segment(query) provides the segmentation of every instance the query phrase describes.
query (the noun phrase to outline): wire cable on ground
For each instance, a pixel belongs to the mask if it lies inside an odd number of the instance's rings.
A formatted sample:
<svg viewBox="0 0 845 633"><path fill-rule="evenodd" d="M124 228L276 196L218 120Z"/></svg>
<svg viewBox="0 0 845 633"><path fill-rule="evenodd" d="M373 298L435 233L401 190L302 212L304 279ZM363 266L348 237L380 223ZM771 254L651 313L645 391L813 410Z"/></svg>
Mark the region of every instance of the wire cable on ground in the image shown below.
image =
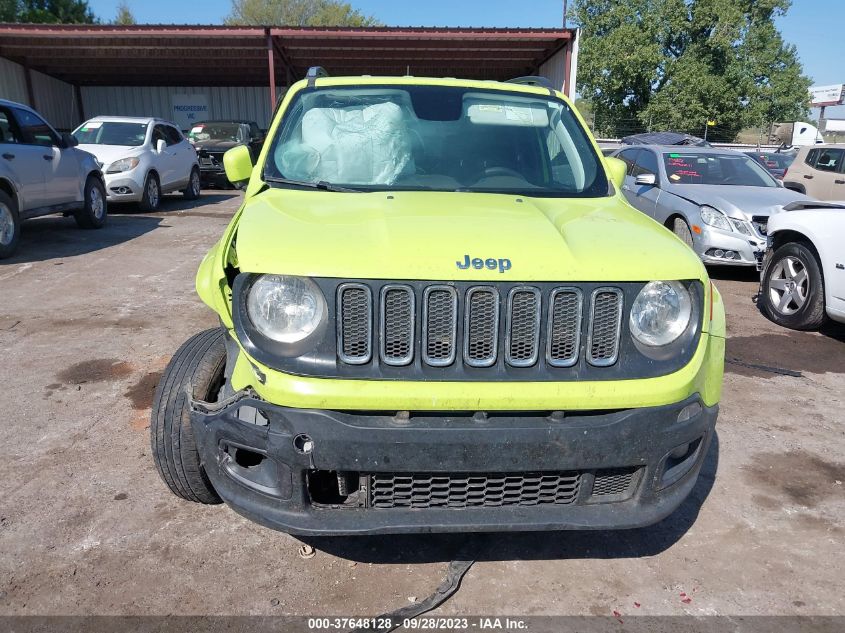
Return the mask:
<svg viewBox="0 0 845 633"><path fill-rule="evenodd" d="M376 622L382 621L391 623L389 627L367 630L376 633L389 633L402 626L403 620L415 618L436 608L448 600L459 589L462 579L475 562L475 561L486 548L483 544L485 539L479 542L480 536L470 537L468 542L462 547L455 559L450 562L448 566L445 579L432 594L420 601L374 618ZM349 633L354 633L363 629L352 629Z"/></svg>

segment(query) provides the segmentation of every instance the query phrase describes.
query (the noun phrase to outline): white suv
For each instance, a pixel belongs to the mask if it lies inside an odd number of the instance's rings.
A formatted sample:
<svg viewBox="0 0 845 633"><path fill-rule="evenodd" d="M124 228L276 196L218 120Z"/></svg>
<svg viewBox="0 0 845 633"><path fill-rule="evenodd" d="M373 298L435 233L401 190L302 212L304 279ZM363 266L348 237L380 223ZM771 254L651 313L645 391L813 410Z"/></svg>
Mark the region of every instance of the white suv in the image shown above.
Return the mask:
<svg viewBox="0 0 845 633"><path fill-rule="evenodd" d="M104 185L100 168L94 156L76 148L76 139L68 134L59 134L32 109L24 105L0 99L0 259L11 256L15 251L19 240L21 220L57 213L72 215L81 228L100 228L106 223L107 215Z"/></svg>
<svg viewBox="0 0 845 633"><path fill-rule="evenodd" d="M73 132L81 148L95 155L104 168L108 201L116 203L137 202L143 211L155 210L159 205L163 194L175 191L182 191L186 199L197 199L200 195L200 174L196 152L174 124L157 118L115 117L98 116L84 123Z"/></svg>

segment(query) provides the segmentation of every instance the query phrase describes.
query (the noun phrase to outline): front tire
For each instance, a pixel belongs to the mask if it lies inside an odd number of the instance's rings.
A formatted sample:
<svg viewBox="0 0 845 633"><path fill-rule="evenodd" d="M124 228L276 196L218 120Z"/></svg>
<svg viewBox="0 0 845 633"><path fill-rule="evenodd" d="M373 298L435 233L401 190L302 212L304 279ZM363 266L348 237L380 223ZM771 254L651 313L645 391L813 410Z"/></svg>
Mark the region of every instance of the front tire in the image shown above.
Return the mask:
<svg viewBox="0 0 845 633"><path fill-rule="evenodd" d="M160 204L161 198L161 191L159 179L155 173L149 173L145 181L142 198L139 204L140 211L148 212L157 210Z"/></svg>
<svg viewBox="0 0 845 633"><path fill-rule="evenodd" d="M8 258L14 254L17 249L18 242L20 237L20 221L16 201L3 191L0 191L0 259Z"/></svg>
<svg viewBox="0 0 845 633"><path fill-rule="evenodd" d="M796 242L784 244L776 250L764 274L761 297L763 313L771 320L781 326L797 330L814 330L822 326L826 320L824 301L824 284L819 263L814 252L804 244Z"/></svg>
<svg viewBox="0 0 845 633"><path fill-rule="evenodd" d="M224 379L226 355L224 328L215 328L196 334L183 344L173 357L164 372L155 392L151 415L151 446L153 458L161 478L174 494L186 500L207 504L213 504L221 502L202 466L190 422L190 410L189 393L195 398L206 401L215 401Z"/></svg>
<svg viewBox="0 0 845 633"><path fill-rule="evenodd" d="M85 229L97 229L101 228L105 225L107 218L107 205L105 189L99 178L95 176L90 176L86 182L84 193L84 204L83 208L74 213L74 219L79 227Z"/></svg>
<svg viewBox="0 0 845 633"><path fill-rule="evenodd" d="M688 247L693 248L693 237L688 223L682 217L675 217L672 227L672 230Z"/></svg>
<svg viewBox="0 0 845 633"><path fill-rule="evenodd" d="M199 168L195 166L192 170L189 179L188 186L183 192L184 199L189 200L195 200L199 198L201 193L201 181Z"/></svg>

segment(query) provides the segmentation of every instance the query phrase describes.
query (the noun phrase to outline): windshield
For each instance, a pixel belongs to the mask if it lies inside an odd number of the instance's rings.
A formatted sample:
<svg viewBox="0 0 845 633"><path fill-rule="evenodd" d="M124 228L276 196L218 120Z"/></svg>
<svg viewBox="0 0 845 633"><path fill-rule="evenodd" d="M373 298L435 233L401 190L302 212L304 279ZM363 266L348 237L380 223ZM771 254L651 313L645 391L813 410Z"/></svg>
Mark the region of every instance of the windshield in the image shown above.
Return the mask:
<svg viewBox="0 0 845 633"><path fill-rule="evenodd" d="M148 123L100 121L88 121L72 133L80 144L112 145L133 147L143 145L145 141L148 127Z"/></svg>
<svg viewBox="0 0 845 633"><path fill-rule="evenodd" d="M192 127L188 135L188 139L195 142L212 141L225 141L236 142L243 141L241 130L241 125L237 123L214 122L212 123L201 123Z"/></svg>
<svg viewBox="0 0 845 633"><path fill-rule="evenodd" d="M771 169L777 169L781 170L786 169L790 166L795 157L784 154L774 153L759 153L755 154L763 165Z"/></svg>
<svg viewBox="0 0 845 633"><path fill-rule="evenodd" d="M554 98L489 90L435 86L370 86L366 87L334 87L306 90L296 96L272 142L263 176L270 182L281 179L365 190L415 190L520 193L533 196L608 196L608 183L598 155L568 105Z"/></svg>
<svg viewBox="0 0 845 633"><path fill-rule="evenodd" d="M667 177L672 184L732 185L764 187L777 187L777 183L762 166L746 155L703 153L682 151L663 154Z"/></svg>

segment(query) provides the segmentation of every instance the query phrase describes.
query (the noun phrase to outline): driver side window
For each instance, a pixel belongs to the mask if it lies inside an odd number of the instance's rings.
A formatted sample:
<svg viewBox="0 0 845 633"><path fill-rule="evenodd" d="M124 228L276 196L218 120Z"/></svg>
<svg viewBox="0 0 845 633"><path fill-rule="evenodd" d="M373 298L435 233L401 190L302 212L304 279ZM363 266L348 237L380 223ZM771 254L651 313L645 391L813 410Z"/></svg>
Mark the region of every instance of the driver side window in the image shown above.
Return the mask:
<svg viewBox="0 0 845 633"><path fill-rule="evenodd" d="M16 118L19 124L25 143L30 144L48 147L57 146L61 145L58 137L49 125L40 117L29 111L16 108L14 112Z"/></svg>

